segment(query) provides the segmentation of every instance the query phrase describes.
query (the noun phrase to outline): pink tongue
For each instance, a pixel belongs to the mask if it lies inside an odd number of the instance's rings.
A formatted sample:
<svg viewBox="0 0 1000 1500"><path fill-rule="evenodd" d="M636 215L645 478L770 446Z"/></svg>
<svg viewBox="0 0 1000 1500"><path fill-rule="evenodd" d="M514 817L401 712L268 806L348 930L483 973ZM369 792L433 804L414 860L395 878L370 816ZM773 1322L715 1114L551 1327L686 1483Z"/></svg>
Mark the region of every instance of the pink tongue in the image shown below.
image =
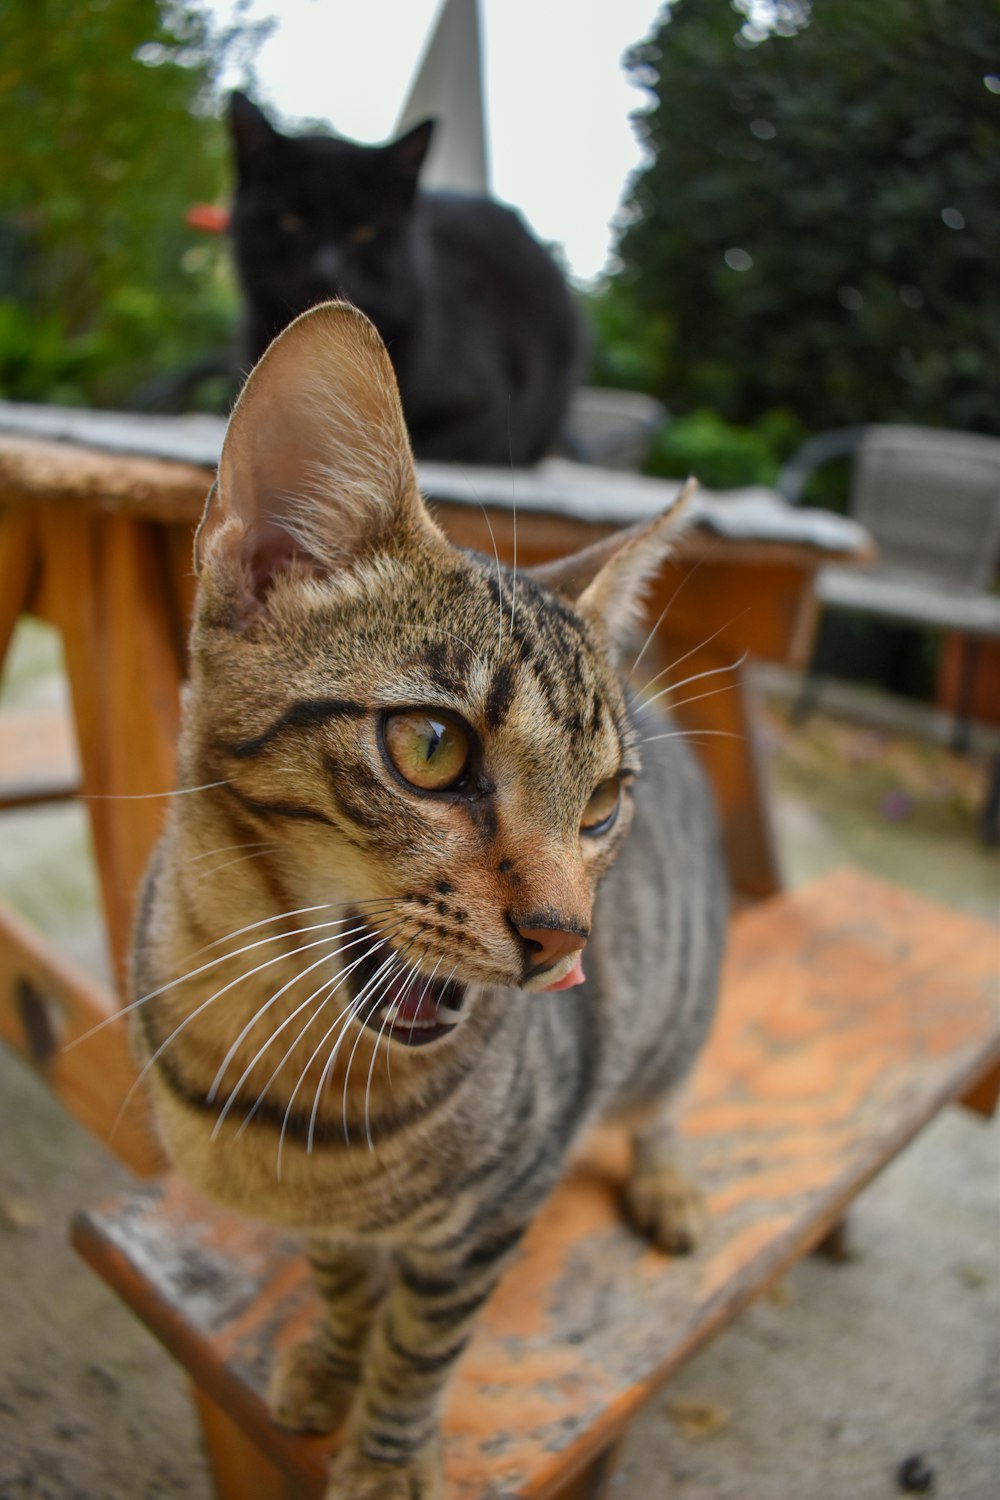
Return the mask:
<svg viewBox="0 0 1000 1500"><path fill-rule="evenodd" d="M396 988L392 986L387 997L388 1003L397 1003L398 1007L396 1019L409 1022L418 1021L432 1021L436 1019L437 1011L431 988L421 975Z"/></svg>
<svg viewBox="0 0 1000 1500"><path fill-rule="evenodd" d="M560 991L584 983L585 977L582 966L582 957L578 954L570 971L561 979L545 987L540 993Z"/></svg>

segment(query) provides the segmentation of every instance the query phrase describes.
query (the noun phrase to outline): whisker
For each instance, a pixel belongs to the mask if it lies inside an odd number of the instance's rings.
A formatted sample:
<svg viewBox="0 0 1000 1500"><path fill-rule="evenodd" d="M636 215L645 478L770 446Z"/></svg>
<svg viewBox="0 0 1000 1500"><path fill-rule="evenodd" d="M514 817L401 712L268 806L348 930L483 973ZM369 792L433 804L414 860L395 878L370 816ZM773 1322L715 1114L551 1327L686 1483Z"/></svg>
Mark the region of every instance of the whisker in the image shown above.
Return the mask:
<svg viewBox="0 0 1000 1500"><path fill-rule="evenodd" d="M356 909L360 914L363 908L385 907L399 904L395 897L376 897L322 903L285 912L280 912L258 920L203 945L188 956L194 957L199 954L230 940L267 925L300 915L310 914L319 911L348 907ZM351 920L347 918L339 920Z"/></svg>
<svg viewBox="0 0 1000 1500"><path fill-rule="evenodd" d="M733 682L681 700L677 703L672 703L668 706L671 712L703 700L738 688L741 684L737 682ZM657 699L674 690L668 687L647 701L645 707L653 704Z"/></svg>
<svg viewBox="0 0 1000 1500"><path fill-rule="evenodd" d="M749 608L741 611L734 617L726 622L704 640L681 655L647 681L640 691L645 692L655 683L697 652L707 646L726 630L735 624L749 612Z"/></svg>
<svg viewBox="0 0 1000 1500"><path fill-rule="evenodd" d="M278 846L264 841L256 841L251 843L244 842L229 845L206 851L190 856L186 859L172 864L168 868L173 872L186 868L190 865L215 855L238 850L261 847L274 848Z"/></svg>
<svg viewBox="0 0 1000 1500"><path fill-rule="evenodd" d="M490 519L485 506L480 503L480 507L482 511L488 528L496 562L499 609L498 641L495 661L499 662L502 649L503 609L501 573L501 566L495 537Z"/></svg>
<svg viewBox="0 0 1000 1500"><path fill-rule="evenodd" d="M331 957L335 957L375 936L374 948L382 939L363 924L359 925L337 935L339 945L334 954L326 954L288 981L272 995L245 1025L230 1047L218 1069L212 1084L206 1096L210 1103L214 1100L222 1079L236 1053L249 1033L257 1023L300 977L310 972ZM346 944L341 941L346 937L352 937L359 932L363 935ZM393 926L397 929L406 919L402 919Z"/></svg>
<svg viewBox="0 0 1000 1500"><path fill-rule="evenodd" d="M374 1014L393 981L403 969L402 955L392 951L391 958L393 965L386 974L381 987L373 1000L369 996L368 1012L359 1030L349 1057L345 1074L343 1092L342 1114L345 1142L350 1143L350 1136L347 1115L347 1093L350 1073L355 1056L365 1031L366 1020ZM373 1144L369 1138L369 1148L373 1150Z"/></svg>
<svg viewBox="0 0 1000 1500"><path fill-rule="evenodd" d="M716 537L711 539L706 551L680 581L674 590L646 638L633 664L629 675L635 672L660 626L679 594L703 564L720 545L722 538ZM685 498L683 489L675 505ZM692 482L688 480L684 488Z"/></svg>
<svg viewBox="0 0 1000 1500"><path fill-rule="evenodd" d="M280 953L250 971L239 975L209 997L184 1017L146 1061L126 1093L109 1135L114 1135L133 1097L151 1068L169 1045L211 1005L238 984L266 968L291 956L287 953ZM310 948L337 941L337 936L332 934L300 947L297 951L305 951ZM152 999L151 995L144 999Z"/></svg>
<svg viewBox="0 0 1000 1500"><path fill-rule="evenodd" d="M259 1061L281 1033L310 1002L325 989L335 994L336 989L368 954L376 950L381 939L377 937L374 942L369 942L368 949L350 964L343 967L334 975L329 977L272 1032L233 1087L213 1129L212 1135L214 1139L245 1082ZM341 954L371 938L372 934L366 932L363 936L341 947L333 954L325 954L289 981L271 997L244 1028L221 1064L206 1098L213 1101L228 1066L243 1040L271 1006L298 980L332 958L339 958ZM268 1080L268 1088L278 1070ZM297 1046L303 1031L292 1046Z"/></svg>
<svg viewBox="0 0 1000 1500"><path fill-rule="evenodd" d="M747 660L750 651L746 651L735 661L730 661L724 666L711 666L703 672L694 672L689 676L683 676L679 682L672 682L650 697L643 697L642 701L636 704L636 713L656 702L667 693L678 693L691 682L700 682L704 676L717 676L721 672L736 672Z"/></svg>
<svg viewBox="0 0 1000 1500"><path fill-rule="evenodd" d="M417 1006L417 1010L425 997L443 960L443 957L438 959L428 979L422 992ZM411 1021L408 1037L408 1041L412 1042L413 1032L415 1024L416 1014L416 1010Z"/></svg>
<svg viewBox="0 0 1000 1500"><path fill-rule="evenodd" d="M177 796L186 795L231 784L231 777L198 786L180 788L168 791L142 794L82 794L79 800L85 801L102 800L147 800Z"/></svg>
<svg viewBox="0 0 1000 1500"><path fill-rule="evenodd" d="M370 1094L373 1073L380 1043L393 1014L393 1006L386 1008L386 1013L381 1027L376 1038L366 1082L364 1105L364 1123L366 1139L369 1149L373 1151L374 1147L370 1126ZM411 975L417 972L415 965L409 964L404 966L404 975L408 968ZM387 1040L386 1054L388 1059L390 1049L390 1044ZM345 1079L345 1110L346 1108L346 1077ZM412 946L412 940L407 948L404 953Z"/></svg>
<svg viewBox="0 0 1000 1500"><path fill-rule="evenodd" d="M359 995L354 998L324 1035L304 1067L288 1105L279 1138L278 1170L280 1175L281 1151L292 1104L309 1069L344 1016L340 1035L325 1064L318 1083L311 1112L307 1140L307 1152L311 1152L315 1133L315 1124L323 1088L335 1061L350 1022L358 1013L368 993L395 958L394 952L366 983Z"/></svg>
<svg viewBox="0 0 1000 1500"><path fill-rule="evenodd" d="M193 878L192 885L196 885L228 868L237 864L264 857L272 853L276 846L269 846L254 852L238 856L210 869L200 873Z"/></svg>
<svg viewBox="0 0 1000 1500"><path fill-rule="evenodd" d="M659 740L680 738L694 741L694 735L705 737L724 737L732 739L741 740L745 738L742 734L735 732L710 729L695 728L691 730L684 730L672 731L647 737L639 742L642 744L647 744Z"/></svg>
<svg viewBox="0 0 1000 1500"><path fill-rule="evenodd" d="M286 1106L279 1135L276 1163L276 1176L280 1181L284 1141L294 1102L311 1066L337 1027L342 1026L341 1038L353 1017L357 1012L359 1001L352 997L325 1033L302 1069ZM325 1071L318 1087L322 1087L325 1080ZM339 1038L334 1053L340 1044Z"/></svg>
<svg viewBox="0 0 1000 1500"><path fill-rule="evenodd" d="M265 1084L254 1105L244 1118L237 1132L237 1138L244 1132L284 1064L301 1042L306 1033L322 1012L330 998L343 984L351 973L379 946L375 943L332 979L328 980L277 1029L275 1035L305 1007L323 988L330 987L329 993L302 1028L282 1057ZM292 1103L308 1068L332 1031L353 1006L356 1002L352 998L336 1019L308 1061L292 1096Z"/></svg>
<svg viewBox="0 0 1000 1500"><path fill-rule="evenodd" d="M62 1050L68 1052L146 1003L193 979L227 961L261 946L314 931L340 926L354 918L348 917L305 926L288 933L278 933L255 941L242 947L220 955L197 968L170 981L124 1006L79 1036L65 1043ZM268 962L276 962L286 955L279 955ZM250 975L259 972L260 968L250 971ZM243 974L240 978L251 977Z"/></svg>

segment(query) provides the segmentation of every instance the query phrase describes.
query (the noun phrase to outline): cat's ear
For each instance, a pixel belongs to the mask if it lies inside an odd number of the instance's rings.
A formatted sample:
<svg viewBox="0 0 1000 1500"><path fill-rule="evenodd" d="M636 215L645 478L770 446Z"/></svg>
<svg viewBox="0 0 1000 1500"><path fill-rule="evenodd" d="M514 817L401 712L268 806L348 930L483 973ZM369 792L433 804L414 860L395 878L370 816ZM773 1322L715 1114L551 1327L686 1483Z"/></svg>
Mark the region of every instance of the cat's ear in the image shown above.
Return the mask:
<svg viewBox="0 0 1000 1500"><path fill-rule="evenodd" d="M415 185L430 146L436 123L432 117L421 122L404 135L383 149L394 163L407 177L411 177Z"/></svg>
<svg viewBox="0 0 1000 1500"><path fill-rule="evenodd" d="M327 575L387 546L399 549L420 536L439 535L421 499L393 371L382 341L367 317L346 302L321 303L292 322L270 346L250 376L231 415L216 480L196 539L195 560L198 574L213 572L230 596L237 593L248 616L259 610L277 576L291 568L302 574Z"/></svg>
<svg viewBox="0 0 1000 1500"><path fill-rule="evenodd" d="M571 556L531 570L534 577L572 603L577 612L601 626L614 652L621 652L641 619L645 590L672 549L684 523L682 518L698 484L690 478L669 508L650 521L619 531Z"/></svg>
<svg viewBox="0 0 1000 1500"><path fill-rule="evenodd" d="M272 126L265 115L246 95L239 91L233 91L230 97L228 113L231 133L237 160L242 162L273 149L275 143L285 139Z"/></svg>

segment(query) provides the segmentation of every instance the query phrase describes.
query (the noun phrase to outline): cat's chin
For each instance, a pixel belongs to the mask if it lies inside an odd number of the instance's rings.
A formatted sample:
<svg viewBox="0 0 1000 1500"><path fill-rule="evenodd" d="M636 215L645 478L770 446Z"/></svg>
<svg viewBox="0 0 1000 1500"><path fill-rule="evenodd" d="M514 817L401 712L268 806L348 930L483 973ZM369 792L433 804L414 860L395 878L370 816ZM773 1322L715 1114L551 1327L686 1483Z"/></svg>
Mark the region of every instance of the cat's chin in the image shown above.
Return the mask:
<svg viewBox="0 0 1000 1500"><path fill-rule="evenodd" d="M464 1018L463 1010L468 986L450 977L441 980L434 974L428 976L403 963L393 964L394 950L384 941L372 946L358 966L354 993L360 1001L358 1017L370 1029L407 1047L419 1047L440 1039L454 1031Z"/></svg>

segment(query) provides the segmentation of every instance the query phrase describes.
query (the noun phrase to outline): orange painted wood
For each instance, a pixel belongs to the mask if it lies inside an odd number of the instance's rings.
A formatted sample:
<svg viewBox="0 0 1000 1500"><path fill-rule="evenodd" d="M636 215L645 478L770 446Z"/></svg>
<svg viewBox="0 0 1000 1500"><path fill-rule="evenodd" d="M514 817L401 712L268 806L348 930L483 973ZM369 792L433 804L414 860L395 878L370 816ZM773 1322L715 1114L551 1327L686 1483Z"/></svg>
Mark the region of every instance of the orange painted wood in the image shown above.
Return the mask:
<svg viewBox="0 0 1000 1500"><path fill-rule="evenodd" d="M71 720L64 709L56 706L32 709L7 709L0 712L0 809L69 797L80 788L80 772Z"/></svg>
<svg viewBox="0 0 1000 1500"><path fill-rule="evenodd" d="M690 1157L713 1210L711 1234L693 1258L672 1261L635 1238L621 1220L617 1204L626 1162L625 1139L612 1129L596 1134L544 1209L484 1314L449 1391L445 1412L447 1500L479 1500L488 1490L535 1500L556 1500L623 1431L638 1409L679 1366L842 1219L847 1204L946 1102L964 1096L1000 1063L997 929L852 872L844 872L747 909L734 919L720 1017L694 1080L683 1125ZM293 1239L230 1217L170 1178L111 1207L81 1216L74 1231L77 1248L157 1334L198 1385L305 1495L320 1497L330 1441L287 1434L269 1421L263 1398L273 1347L305 1333L318 1311Z"/></svg>
<svg viewBox="0 0 1000 1500"><path fill-rule="evenodd" d="M237 1425L195 1385L192 1394L200 1420L205 1447L213 1475L218 1500L277 1500L298 1500L298 1496L278 1469L266 1460Z"/></svg>
<svg viewBox="0 0 1000 1500"><path fill-rule="evenodd" d="M118 976L123 981L132 929L135 892L158 833L174 778L174 748L179 720L180 659L166 568L150 529L119 514L97 520L68 505L50 505L40 515L47 613L62 635L82 770L82 790L91 822L112 955Z"/></svg>
<svg viewBox="0 0 1000 1500"><path fill-rule="evenodd" d="M36 589L39 569L35 527L32 516L22 507L0 505L0 669L19 617L29 609ZM4 497L0 488L0 503Z"/></svg>
<svg viewBox="0 0 1000 1500"><path fill-rule="evenodd" d="M969 1092L962 1096L960 1102L969 1110L986 1118L991 1118L995 1115L1000 1104L1000 1060L994 1068L979 1079Z"/></svg>
<svg viewBox="0 0 1000 1500"><path fill-rule="evenodd" d="M165 1159L149 1123L147 1102L140 1096L120 1131L115 1131L119 1110L134 1079L135 1069L115 997L99 983L85 977L59 956L34 927L0 905L0 1038L26 1057L70 1111L88 1129L112 1149L137 1174L148 1177L164 1169ZM85 1040L78 1040L101 1024L102 1029Z"/></svg>

